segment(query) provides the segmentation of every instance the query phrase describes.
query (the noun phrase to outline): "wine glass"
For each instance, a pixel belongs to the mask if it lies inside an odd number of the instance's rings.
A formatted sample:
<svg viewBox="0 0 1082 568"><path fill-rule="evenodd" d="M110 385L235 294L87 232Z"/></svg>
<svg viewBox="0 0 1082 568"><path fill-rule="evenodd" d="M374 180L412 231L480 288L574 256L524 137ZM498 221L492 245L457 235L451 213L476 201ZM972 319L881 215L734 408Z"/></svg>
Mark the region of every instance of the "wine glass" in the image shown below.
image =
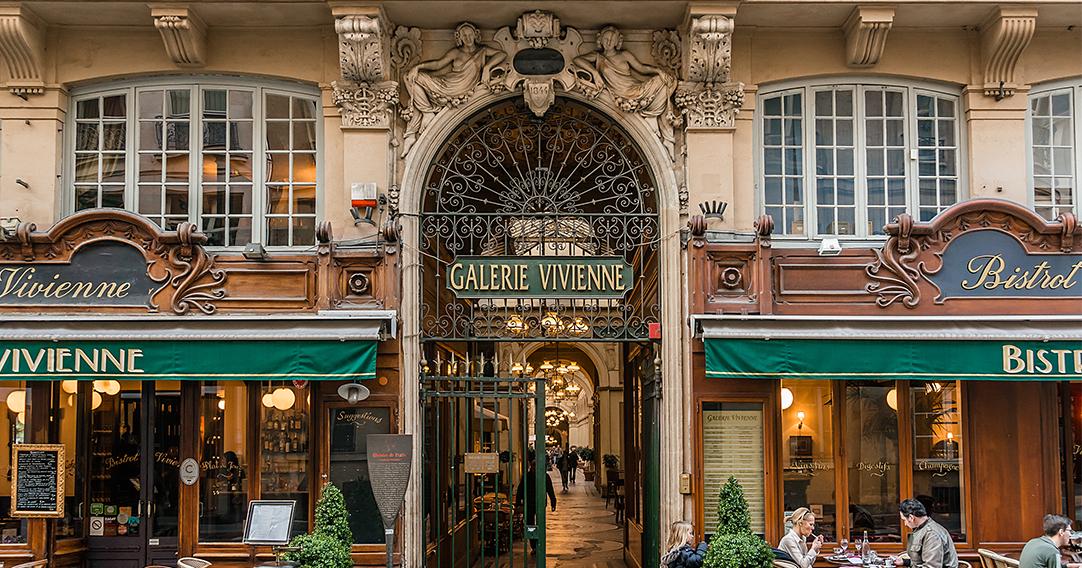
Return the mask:
<svg viewBox="0 0 1082 568"><path fill-rule="evenodd" d="M839 544L841 548L841 553L847 553L849 541L846 537L842 537L839 542Z"/></svg>

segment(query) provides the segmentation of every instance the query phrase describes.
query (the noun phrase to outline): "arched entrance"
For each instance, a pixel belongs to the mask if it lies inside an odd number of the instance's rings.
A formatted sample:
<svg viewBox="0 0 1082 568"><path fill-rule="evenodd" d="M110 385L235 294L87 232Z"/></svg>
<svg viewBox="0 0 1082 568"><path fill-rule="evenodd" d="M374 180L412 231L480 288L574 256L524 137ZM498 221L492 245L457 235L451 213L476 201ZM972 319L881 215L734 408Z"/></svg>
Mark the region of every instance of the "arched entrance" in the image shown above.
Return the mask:
<svg viewBox="0 0 1082 568"><path fill-rule="evenodd" d="M588 105L561 97L540 119L519 99L505 99L473 113L448 134L425 171L417 220L419 284L418 321L421 412L417 422L422 440L422 536L428 566L500 566L518 553L527 564L545 565L544 451L547 429L545 411L568 384L549 361L535 367L523 355L522 345L609 344L620 395L623 452L608 478L620 480L633 520L640 524L642 551L657 550L659 473L659 356L650 336L651 325L662 322L660 254L663 245L657 181L647 159L623 127ZM638 556L648 567L657 555L652 552ZM526 542L537 545L537 553L530 556Z"/></svg>

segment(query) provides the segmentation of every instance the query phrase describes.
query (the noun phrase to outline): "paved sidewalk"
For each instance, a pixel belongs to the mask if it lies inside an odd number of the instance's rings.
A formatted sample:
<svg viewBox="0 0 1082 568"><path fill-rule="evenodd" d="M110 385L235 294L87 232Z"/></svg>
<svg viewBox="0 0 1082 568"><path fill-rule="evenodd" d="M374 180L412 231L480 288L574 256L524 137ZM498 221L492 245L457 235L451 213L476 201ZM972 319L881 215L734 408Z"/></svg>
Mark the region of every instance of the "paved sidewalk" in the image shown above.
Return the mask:
<svg viewBox="0 0 1082 568"><path fill-rule="evenodd" d="M623 529L614 522L615 516L611 506L606 510L604 499L593 483L584 481L582 472L578 471L577 483L570 486L567 495L560 492L559 472L551 472L557 494L557 511L549 514L547 521L547 546L546 565L557 568L623 568L627 565L623 560Z"/></svg>

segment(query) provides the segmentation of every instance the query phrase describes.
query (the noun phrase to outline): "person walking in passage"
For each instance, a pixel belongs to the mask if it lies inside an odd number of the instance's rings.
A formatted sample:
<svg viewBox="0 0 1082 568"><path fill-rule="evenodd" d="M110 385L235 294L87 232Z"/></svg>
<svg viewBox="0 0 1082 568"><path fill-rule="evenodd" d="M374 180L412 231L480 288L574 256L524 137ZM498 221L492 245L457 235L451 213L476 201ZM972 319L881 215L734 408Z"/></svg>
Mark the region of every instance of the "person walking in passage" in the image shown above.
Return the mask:
<svg viewBox="0 0 1082 568"><path fill-rule="evenodd" d="M696 547L694 536L693 525L686 521L676 521L671 526L666 546L667 551L661 558L661 568L700 568L703 564L707 549L707 543L701 541Z"/></svg>
<svg viewBox="0 0 1082 568"><path fill-rule="evenodd" d="M791 528L780 541L777 548L789 555L800 568L811 568L816 560L823 543L823 535L816 535L809 546L807 538L812 535L815 527L815 515L806 507L799 507L786 520L791 523Z"/></svg>
<svg viewBox="0 0 1082 568"><path fill-rule="evenodd" d="M579 462L577 450L575 446L571 446L568 455L569 479L571 484L575 484L576 480L576 474Z"/></svg>
<svg viewBox="0 0 1082 568"><path fill-rule="evenodd" d="M1039 537L1029 540L1023 549L1019 561L1019 568L1061 568L1061 549L1069 544L1072 534L1072 521L1064 516L1049 514L1043 518L1043 534ZM1076 568L1081 564L1067 563L1067 568Z"/></svg>
<svg viewBox="0 0 1082 568"><path fill-rule="evenodd" d="M958 568L958 556L949 532L941 525L929 517L925 506L917 499L905 499L899 506L901 520L911 531L906 549L909 559L895 559L896 566L911 566L915 568Z"/></svg>
<svg viewBox="0 0 1082 568"><path fill-rule="evenodd" d="M558 455L556 464L561 476L562 486L562 493L568 493L569 477L569 452L565 450Z"/></svg>
<svg viewBox="0 0 1082 568"><path fill-rule="evenodd" d="M516 494L516 506L524 508L524 517L526 525L536 525L536 509L535 505L536 489L536 470L534 456L530 455L528 459L527 471L523 475ZM556 512L556 496L549 473L545 472L545 490L553 512ZM531 550L536 550L537 540L530 539Z"/></svg>

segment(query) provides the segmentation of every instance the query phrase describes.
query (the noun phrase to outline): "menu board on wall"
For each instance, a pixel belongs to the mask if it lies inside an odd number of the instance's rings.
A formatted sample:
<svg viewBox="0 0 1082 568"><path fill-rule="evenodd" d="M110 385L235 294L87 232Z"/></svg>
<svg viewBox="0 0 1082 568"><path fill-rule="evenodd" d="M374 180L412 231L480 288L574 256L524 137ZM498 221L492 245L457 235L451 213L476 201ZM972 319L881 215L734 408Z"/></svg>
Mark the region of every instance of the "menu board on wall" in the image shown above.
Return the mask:
<svg viewBox="0 0 1082 568"><path fill-rule="evenodd" d="M761 534L765 531L764 455L763 408L759 403L703 403L702 430L704 473L704 530L708 533L714 533L717 525L717 500L720 489L730 476L734 476L741 485L748 504L752 531Z"/></svg>
<svg viewBox="0 0 1082 568"><path fill-rule="evenodd" d="M17 444L12 446L12 483L11 516L19 518L62 518L64 514L64 478L61 465L65 463L65 447L61 444Z"/></svg>

